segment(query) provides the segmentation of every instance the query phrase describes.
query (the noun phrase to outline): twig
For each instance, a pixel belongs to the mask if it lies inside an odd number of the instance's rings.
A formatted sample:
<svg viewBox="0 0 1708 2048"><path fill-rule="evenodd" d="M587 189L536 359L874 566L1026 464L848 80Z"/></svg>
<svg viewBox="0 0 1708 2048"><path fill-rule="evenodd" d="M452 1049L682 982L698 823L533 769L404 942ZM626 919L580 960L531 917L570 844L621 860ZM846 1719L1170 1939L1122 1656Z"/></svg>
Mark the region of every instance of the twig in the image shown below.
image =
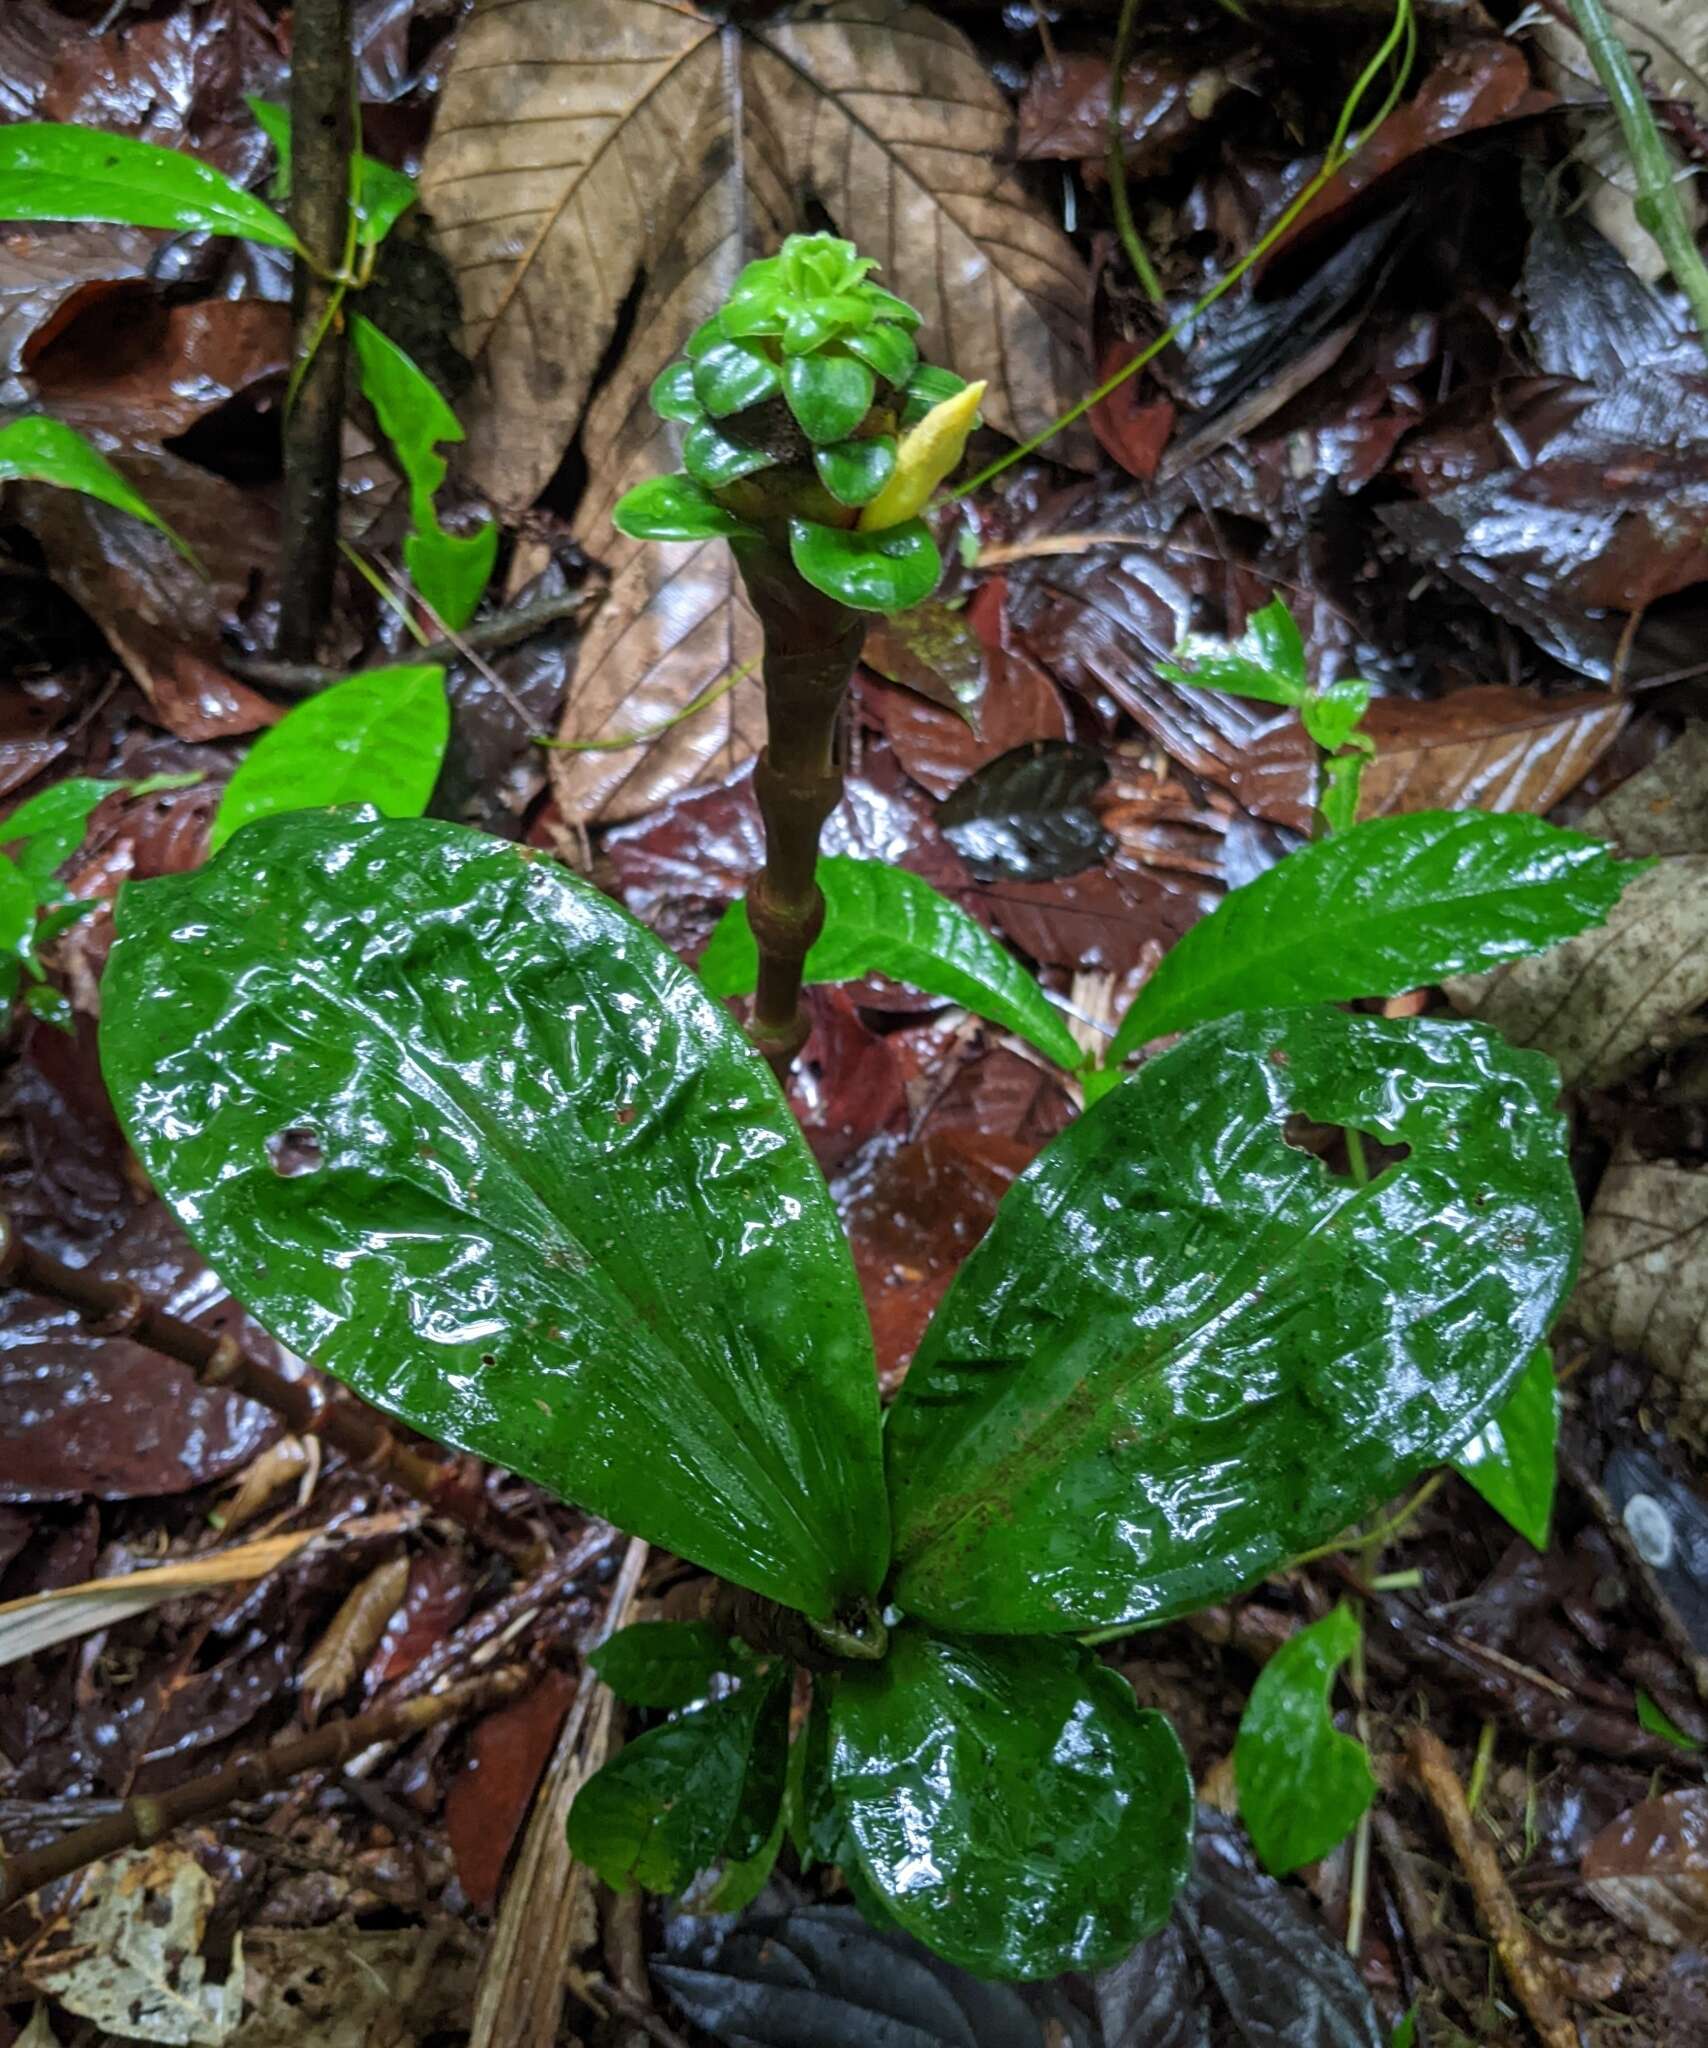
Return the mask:
<svg viewBox="0 0 1708 2048"><path fill-rule="evenodd" d="M1708 349L1708 268L1698 250L1676 188L1674 166L1629 55L1601 0L1568 0L1573 21L1617 116L1637 181L1636 218L1659 247L1673 276L1690 303L1700 338Z"/></svg>
<svg viewBox="0 0 1708 2048"><path fill-rule="evenodd" d="M575 1986L594 2010L599 2010L598 2001L604 2000L615 2013L631 2021L662 2048L688 2048L683 2037L662 2020L654 2010L613 1980L597 1975L581 1977Z"/></svg>
<svg viewBox="0 0 1708 2048"><path fill-rule="evenodd" d="M1473 1891L1478 1911L1521 2005L1547 2048L1581 2048L1578 2030L1567 2013L1563 1990L1551 1959L1538 1947L1520 1913L1491 1843L1478 1832L1450 1756L1440 1739L1427 1729L1417 1727L1407 1732L1406 1744L1412 1772L1436 1813Z"/></svg>
<svg viewBox="0 0 1708 2048"><path fill-rule="evenodd" d="M353 106L350 0L297 0L293 20L290 104L292 124L291 225L313 264L298 256L294 266L292 394L283 427L284 487L278 654L289 661L313 658L329 620L337 552L341 442L346 387L347 332L338 312L345 288L337 276L350 255Z"/></svg>
<svg viewBox="0 0 1708 2048"><path fill-rule="evenodd" d="M1132 210L1126 168L1122 122L1125 75L1130 56L1137 11L1137 0L1123 0L1111 65L1107 121L1106 168L1118 235L1129 261L1150 303L1161 310L1166 302L1157 274L1138 233Z"/></svg>
<svg viewBox="0 0 1708 2048"><path fill-rule="evenodd" d="M523 1692L533 1676L525 1666L512 1666L426 1697L378 1708L353 1718L332 1720L317 1730L240 1758L224 1768L160 1794L133 1796L112 1814L39 1849L7 1857L0 1871L0 1908L101 1859L153 1843L178 1828L221 1815L237 1802L258 1799L307 1771L331 1767L377 1743L396 1743L455 1716L484 1711Z"/></svg>
<svg viewBox="0 0 1708 2048"><path fill-rule="evenodd" d="M398 1436L375 1412L347 1397L326 1398L310 1380L291 1380L247 1355L232 1335L219 1335L173 1316L146 1298L132 1282L104 1280L86 1267L73 1267L21 1240L9 1216L0 1210L0 1282L75 1306L98 1335L128 1337L190 1368L202 1386L227 1389L268 1406L299 1438L318 1434L352 1464L394 1484L440 1513L460 1522L479 1541L531 1572L544 1555L541 1540L525 1523L494 1508L486 1499L476 1463L433 1457Z"/></svg>
<svg viewBox="0 0 1708 2048"><path fill-rule="evenodd" d="M456 637L431 641L412 653L411 660L449 665L465 652L487 654L508 650L551 625L580 615L602 599L603 591L580 591L539 600L476 625ZM292 694L309 694L360 674L393 665L393 657L358 669L328 667L317 663L256 658L227 658L222 665L241 681Z"/></svg>

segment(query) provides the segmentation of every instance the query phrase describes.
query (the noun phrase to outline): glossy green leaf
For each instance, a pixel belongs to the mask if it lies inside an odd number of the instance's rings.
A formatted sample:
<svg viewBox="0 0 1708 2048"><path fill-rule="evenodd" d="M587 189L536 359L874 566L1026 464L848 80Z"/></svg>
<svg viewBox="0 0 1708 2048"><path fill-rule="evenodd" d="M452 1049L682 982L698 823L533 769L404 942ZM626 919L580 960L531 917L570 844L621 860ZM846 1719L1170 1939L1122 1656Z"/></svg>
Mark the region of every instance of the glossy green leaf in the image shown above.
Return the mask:
<svg viewBox="0 0 1708 2048"><path fill-rule="evenodd" d="M96 448L69 426L47 417L33 416L13 421L0 430L0 480L38 481L93 497L151 526L164 535L187 560L197 561L193 551L133 488ZM0 127L0 140L9 132Z"/></svg>
<svg viewBox="0 0 1708 2048"><path fill-rule="evenodd" d="M1617 862L1600 841L1553 827L1537 817L1472 811L1419 813L1371 820L1297 851L1229 895L1167 953L1124 1017L1106 1057L1112 1066L1152 1039L1242 1009L1385 996L1538 952L1601 921L1645 864Z"/></svg>
<svg viewBox="0 0 1708 2048"><path fill-rule="evenodd" d="M1546 1549L1556 1486L1559 1397L1550 1348L1540 1344L1498 1414L1451 1459L1452 1464L1502 1517L1538 1550Z"/></svg>
<svg viewBox="0 0 1708 2048"><path fill-rule="evenodd" d="M630 539L688 541L719 537L756 536L755 531L718 503L703 486L684 474L674 474L651 478L623 494L612 510L612 524Z"/></svg>
<svg viewBox="0 0 1708 2048"><path fill-rule="evenodd" d="M441 767L449 735L449 709L441 666L423 663L360 673L303 701L253 743L224 790L210 830L210 851L217 852L239 828L276 814L342 804L370 804L391 818L417 817L425 810Z"/></svg>
<svg viewBox="0 0 1708 2048"><path fill-rule="evenodd" d="M0 1012L14 1000L23 964L31 957L39 899L36 883L12 859L0 854Z"/></svg>
<svg viewBox="0 0 1708 2048"><path fill-rule="evenodd" d="M1323 821L1331 835L1351 829L1357 821L1362 772L1374 750L1371 746L1368 750L1350 751L1329 757L1322 764L1323 785L1319 800Z"/></svg>
<svg viewBox="0 0 1708 2048"><path fill-rule="evenodd" d="M902 418L902 424L905 428L917 425L935 406L966 388L967 380L952 371L922 362L916 367L905 387Z"/></svg>
<svg viewBox="0 0 1708 2048"><path fill-rule="evenodd" d="M910 332L898 323L883 320L862 331L845 335L842 345L892 385L904 388L920 362L918 349Z"/></svg>
<svg viewBox="0 0 1708 2048"><path fill-rule="evenodd" d="M721 314L714 314L693 331L685 345L685 353L692 365L698 362L709 350L730 338L723 324Z"/></svg>
<svg viewBox="0 0 1708 2048"><path fill-rule="evenodd" d="M930 596L942 573L941 557L925 520L917 518L871 533L826 526L800 519L791 520L790 539L792 561L803 578L816 589L853 609L890 613L904 610Z"/></svg>
<svg viewBox="0 0 1708 2048"><path fill-rule="evenodd" d="M1656 1735L1685 1752L1700 1752L1705 1744L1690 1735L1640 1686L1636 1692L1636 1717L1640 1726L1647 1732Z"/></svg>
<svg viewBox="0 0 1708 2048"><path fill-rule="evenodd" d="M862 298L853 294L831 294L792 304L784 309L780 341L785 355L797 356L822 348L832 341L843 341L872 323L872 313Z"/></svg>
<svg viewBox="0 0 1708 2048"><path fill-rule="evenodd" d="M656 416L667 420L693 423L703 419L704 412L694 392L694 367L691 362L683 361L672 364L654 380L649 393L649 403Z"/></svg>
<svg viewBox="0 0 1708 2048"><path fill-rule="evenodd" d="M1078 1644L947 1639L910 1624L896 1631L884 1663L846 1668L837 1679L831 1707L832 1783L868 1877L900 1925L947 1959L985 1976L1032 1978L1112 1963L1162 1924L1191 1861L1192 1782L1177 1736L1163 1715L1138 1707L1129 1684Z"/></svg>
<svg viewBox="0 0 1708 2048"><path fill-rule="evenodd" d="M77 125L23 122L0 128L0 220L94 221L233 236L284 249L295 249L297 241L285 219L212 166L184 153Z"/></svg>
<svg viewBox="0 0 1708 2048"><path fill-rule="evenodd" d="M710 421L702 420L690 427L684 439L682 456L684 468L695 481L711 489L719 488L740 478L774 466L775 458L764 449L747 445L726 435Z"/></svg>
<svg viewBox="0 0 1708 2048"><path fill-rule="evenodd" d="M825 902L825 926L806 959L803 976L808 983L847 982L877 973L950 1000L1021 1036L1062 1067L1073 1070L1083 1057L1065 1024L1033 978L974 918L917 876L882 862L834 856L821 859L816 873ZM715 996L751 994L757 983L757 954L743 900L731 905L714 932L699 965L700 978Z"/></svg>
<svg viewBox="0 0 1708 2048"><path fill-rule="evenodd" d="M726 1853L687 1888L681 1903L686 1912L708 1915L734 1915L743 1912L764 1889L774 1869L785 1838L784 1820L780 1808L771 1832L758 1851L749 1858L736 1860Z"/></svg>
<svg viewBox="0 0 1708 2048"><path fill-rule="evenodd" d="M356 153L352 168L355 187L356 240L360 247L377 248L403 213L418 199L417 185L408 177L363 152ZM274 147L280 167L274 195L282 200L289 196L291 188L292 130L288 107L245 94L245 102Z"/></svg>
<svg viewBox="0 0 1708 2048"><path fill-rule="evenodd" d="M1336 1730L1331 1717L1330 1696L1337 1671L1358 1650L1360 1627L1356 1612L1344 1603L1322 1619L1296 1632L1275 1654L1257 1677L1240 1723L1233 1756L1240 1812L1262 1864L1279 1877L1326 1854L1349 1833L1375 1797L1375 1781L1363 1743Z"/></svg>
<svg viewBox="0 0 1708 2048"><path fill-rule="evenodd" d="M572 1854L619 1893L641 1888L662 1893L677 1893L719 1856L739 1813L756 1726L782 1684L781 1675L742 1687L735 1695L699 1708L629 1741L576 1795L567 1823Z"/></svg>
<svg viewBox="0 0 1708 2048"><path fill-rule="evenodd" d="M1282 705L1297 706L1311 693L1302 636L1284 601L1278 597L1249 616L1244 634L1236 642L1195 634L1186 636L1176 649L1176 661L1158 665L1158 674L1176 684L1216 689L1239 696Z"/></svg>
<svg viewBox="0 0 1708 2048"><path fill-rule="evenodd" d="M768 1068L688 970L614 904L549 860L454 825L301 812L252 824L194 874L124 886L104 988L102 1056L110 1091L143 1164L211 1265L280 1340L425 1433L505 1465L705 1568L820 1618L876 1590L889 1552L871 1341L851 1258L823 1180Z"/></svg>
<svg viewBox="0 0 1708 2048"><path fill-rule="evenodd" d="M1301 718L1309 738L1320 748L1332 752L1348 743L1368 707L1372 691L1370 682L1357 678L1343 678L1318 691L1307 694L1299 702ZM1366 740L1365 745L1373 752L1373 745Z"/></svg>
<svg viewBox="0 0 1708 2048"><path fill-rule="evenodd" d="M763 1702L757 1713L737 1812L721 1846L721 1853L735 1863L746 1863L761 1853L781 1816L787 1769L792 1672L780 1664L768 1673L746 1680L743 1691L763 1691Z"/></svg>
<svg viewBox="0 0 1708 2048"><path fill-rule="evenodd" d="M1567 1290L1582 1230L1551 1063L1459 1022L1389 1020L1321 1009L1245 1014L1196 1031L1072 1123L1013 1186L928 1327L886 1430L896 1536L895 1602L935 1625L981 1631L1088 1629L1179 1614L1230 1594L1393 1495L1413 1473L1452 1455L1503 1404ZM1360 1188L1285 1137L1292 1116L1375 1132L1410 1155Z"/></svg>
<svg viewBox="0 0 1708 2048"><path fill-rule="evenodd" d="M124 782L87 777L70 777L49 786L0 819L0 847L10 847L17 867L35 883L39 900L49 900L55 893L51 883L56 870L76 851L82 841L90 813L105 797L128 786Z"/></svg>
<svg viewBox="0 0 1708 2048"><path fill-rule="evenodd" d="M782 388L782 375L760 346L737 340L718 340L695 359L692 373L695 396L706 413L714 420L742 411L769 399Z"/></svg>
<svg viewBox="0 0 1708 2048"><path fill-rule="evenodd" d="M75 1034L75 1013L68 997L59 989L43 981L30 983L25 989L23 998L25 1006L34 1016L56 1029L69 1034Z"/></svg>
<svg viewBox="0 0 1708 2048"><path fill-rule="evenodd" d="M459 631L472 617L491 574L500 536L496 522L487 518L478 531L461 537L446 533L439 523L434 497L445 481L448 466L437 451L439 443L462 443L465 433L449 405L414 360L362 315L352 320L352 334L361 386L404 471L409 487L413 530L404 543L405 565L415 586L451 631Z"/></svg>
<svg viewBox="0 0 1708 2048"><path fill-rule="evenodd" d="M790 411L809 440L816 444L839 442L851 436L872 405L875 386L872 369L849 355L822 354L790 357L783 369L783 388Z"/></svg>
<svg viewBox="0 0 1708 2048"><path fill-rule="evenodd" d="M681 1709L707 1697L718 1675L740 1672L749 1661L746 1654L733 1648L728 1638L708 1623L656 1621L634 1624L617 1632L588 1656L589 1667L622 1701L655 1709Z"/></svg>
<svg viewBox="0 0 1708 2048"><path fill-rule="evenodd" d="M839 442L814 449L814 462L820 479L832 496L845 505L858 508L877 496L895 472L898 445L893 435L872 438Z"/></svg>

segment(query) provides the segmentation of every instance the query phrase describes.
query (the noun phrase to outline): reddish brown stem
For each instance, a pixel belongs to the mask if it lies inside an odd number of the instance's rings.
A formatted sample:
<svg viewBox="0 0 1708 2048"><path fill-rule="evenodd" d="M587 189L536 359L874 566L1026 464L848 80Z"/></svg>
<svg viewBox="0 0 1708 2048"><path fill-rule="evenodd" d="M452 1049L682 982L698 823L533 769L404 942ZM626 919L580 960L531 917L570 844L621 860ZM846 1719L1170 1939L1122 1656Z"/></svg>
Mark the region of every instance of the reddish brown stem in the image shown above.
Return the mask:
<svg viewBox="0 0 1708 2048"><path fill-rule="evenodd" d="M222 1769L159 1794L133 1796L115 1812L38 1849L6 1856L0 1868L0 1909L96 1861L154 1843L176 1829L225 1814L236 1802L258 1799L307 1771L339 1765L375 1744L398 1742L454 1717L484 1712L524 1691L533 1676L525 1667L512 1666L427 1696L381 1707L350 1719L336 1719L309 1733L237 1759Z"/></svg>
<svg viewBox="0 0 1708 2048"><path fill-rule="evenodd" d="M271 1408L297 1436L318 1435L349 1462L393 1484L465 1526L476 1539L531 1572L545 1555L539 1536L524 1523L493 1508L484 1495L481 1467L473 1460L443 1460L401 1439L376 1413L346 1396L328 1399L311 1380L291 1380L247 1355L231 1335L220 1336L172 1315L148 1300L132 1282L105 1280L86 1267L73 1267L21 1240L10 1218L0 1211L0 1282L73 1305L98 1334L129 1337L189 1367L201 1385L228 1389Z"/></svg>

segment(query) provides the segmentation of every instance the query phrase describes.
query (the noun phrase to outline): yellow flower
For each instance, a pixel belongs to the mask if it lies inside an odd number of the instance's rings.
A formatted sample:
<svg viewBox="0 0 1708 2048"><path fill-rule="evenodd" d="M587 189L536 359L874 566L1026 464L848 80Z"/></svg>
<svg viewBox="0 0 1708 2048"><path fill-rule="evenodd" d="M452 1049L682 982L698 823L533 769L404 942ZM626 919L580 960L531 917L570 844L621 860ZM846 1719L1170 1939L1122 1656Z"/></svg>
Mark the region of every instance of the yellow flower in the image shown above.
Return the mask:
<svg viewBox="0 0 1708 2048"><path fill-rule="evenodd" d="M981 379L933 407L899 442L895 470L883 490L862 509L858 523L859 530L871 532L896 526L918 515L938 486L959 464L987 386Z"/></svg>

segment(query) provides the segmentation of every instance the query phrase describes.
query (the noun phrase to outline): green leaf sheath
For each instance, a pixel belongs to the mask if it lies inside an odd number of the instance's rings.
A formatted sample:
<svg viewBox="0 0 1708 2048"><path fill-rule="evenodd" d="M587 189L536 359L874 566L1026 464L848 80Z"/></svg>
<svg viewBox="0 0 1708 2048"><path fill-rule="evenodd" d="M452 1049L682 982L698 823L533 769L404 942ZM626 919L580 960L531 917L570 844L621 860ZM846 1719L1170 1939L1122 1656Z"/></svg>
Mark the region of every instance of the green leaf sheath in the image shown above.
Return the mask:
<svg viewBox="0 0 1708 2048"><path fill-rule="evenodd" d="M1167 953L1122 1020L1107 1057L1112 1066L1152 1039L1242 1009L1396 994L1465 971L1536 953L1603 920L1644 863L1617 862L1600 842L1527 816L1468 811L1419 813L1369 821L1299 850L1231 894Z"/></svg>
<svg viewBox="0 0 1708 2048"><path fill-rule="evenodd" d="M1336 1672L1357 1649L1361 1631L1355 1611L1343 1604L1284 1643L1258 1676L1240 1723L1233 1757L1240 1813L1263 1865L1278 1876L1324 1856L1351 1831L1374 1797L1375 1781L1364 1745L1333 1727L1329 1700Z"/></svg>
<svg viewBox="0 0 1708 2048"><path fill-rule="evenodd" d="M212 166L184 153L74 125L23 122L0 128L0 220L95 221L241 237L273 247L295 249L295 238L285 219Z"/></svg>
<svg viewBox="0 0 1708 2048"><path fill-rule="evenodd" d="M587 1657L591 1669L621 1700L649 1708L683 1708L707 1696L718 1674L741 1671L747 1660L734 1651L728 1639L708 1623L655 1621L634 1624L617 1632Z"/></svg>
<svg viewBox="0 0 1708 2048"><path fill-rule="evenodd" d="M823 931L806 958L803 979L808 984L847 982L875 973L940 996L1018 1034L1063 1068L1076 1068L1082 1056L1069 1031L1037 983L969 914L915 875L880 862L828 856L818 863L817 878L827 906ZM700 977L715 996L751 994L757 980L757 951L742 901L725 912L699 964Z"/></svg>
<svg viewBox="0 0 1708 2048"><path fill-rule="evenodd" d="M895 1634L887 1661L840 1674L831 1706L832 1780L865 1873L899 1924L948 1959L985 1976L1031 1978L1113 1963L1162 1923L1190 1862L1192 1781L1176 1735L1163 1715L1139 1708L1128 1683L1076 1644L957 1640L908 1624Z"/></svg>
<svg viewBox="0 0 1708 2048"><path fill-rule="evenodd" d="M889 1551L871 1340L849 1252L823 1181L769 1071L722 1008L640 925L552 862L457 826L301 811L248 826L203 870L122 890L101 1043L108 1087L145 1168L212 1266L281 1340L426 1434L498 1461L730 1580L821 1618L878 1588Z"/></svg>
<svg viewBox="0 0 1708 2048"><path fill-rule="evenodd" d="M38 416L17 420L0 429L0 480L36 481L88 495L148 524L167 537L185 558L194 562L194 553L98 450L72 428L56 420Z"/></svg>
<svg viewBox="0 0 1708 2048"><path fill-rule="evenodd" d="M1501 1410L1450 1461L1492 1507L1539 1551L1546 1548L1556 1485L1559 1396L1551 1352L1546 1345L1538 1346Z"/></svg>
<svg viewBox="0 0 1708 2048"><path fill-rule="evenodd" d="M238 828L266 816L339 804L370 803L390 817L419 816L430 800L449 738L449 709L441 666L426 664L391 667L354 676L304 701L255 741L224 790L210 831L210 850L217 852Z"/></svg>
<svg viewBox="0 0 1708 2048"><path fill-rule="evenodd" d="M1011 1189L929 1325L886 1431L897 1553L892 1599L933 1625L991 1632L1082 1630L1179 1614L1230 1594L1392 1495L1414 1472L1449 1457L1499 1409L1547 1330L1575 1269L1581 1226L1552 1065L1482 1029L1433 1020L1393 1021L1324 1009L1247 1014L1196 1031L1070 1125ZM1410 1155L1360 1189L1284 1136L1292 1115L1378 1133Z"/></svg>

